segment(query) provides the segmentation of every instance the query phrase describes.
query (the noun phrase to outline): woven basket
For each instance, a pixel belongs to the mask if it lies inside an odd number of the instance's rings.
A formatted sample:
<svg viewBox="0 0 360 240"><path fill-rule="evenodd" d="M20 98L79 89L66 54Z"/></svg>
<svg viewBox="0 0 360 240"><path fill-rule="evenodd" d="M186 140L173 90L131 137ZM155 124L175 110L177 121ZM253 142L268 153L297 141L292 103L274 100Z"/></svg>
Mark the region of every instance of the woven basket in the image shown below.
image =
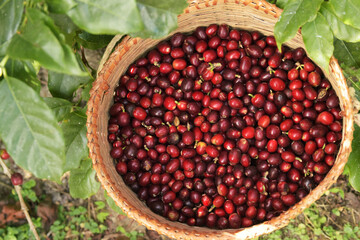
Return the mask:
<svg viewBox="0 0 360 240"><path fill-rule="evenodd" d="M124 211L129 216L148 228L175 239L220 239L224 240L231 239L248 239L272 232L288 224L290 220L294 218L315 201L333 184L342 172L351 150L351 143L353 136L353 109L347 84L337 60L332 57L330 63L330 73L326 75L339 97L343 115L343 137L335 164L322 182L307 196L287 211L269 221L244 229L235 229L219 230L202 227L193 227L177 222L172 222L152 212L144 203L139 200L134 192L126 186L121 177L116 171L110 153L110 145L107 139L107 129L109 116L108 111L113 102L113 93L121 76L132 62L162 40L144 39L125 37L111 55L100 71L91 91L91 97L88 103L87 120L87 130L88 144L94 168L101 183L108 193ZM190 32L199 26L207 26L212 23L220 24L225 23L233 27L252 31L256 30L265 35L273 35L273 28L282 11L264 0L201 0L192 3L178 18L179 28L174 32ZM304 47L300 31L295 38L286 44L291 48Z"/></svg>

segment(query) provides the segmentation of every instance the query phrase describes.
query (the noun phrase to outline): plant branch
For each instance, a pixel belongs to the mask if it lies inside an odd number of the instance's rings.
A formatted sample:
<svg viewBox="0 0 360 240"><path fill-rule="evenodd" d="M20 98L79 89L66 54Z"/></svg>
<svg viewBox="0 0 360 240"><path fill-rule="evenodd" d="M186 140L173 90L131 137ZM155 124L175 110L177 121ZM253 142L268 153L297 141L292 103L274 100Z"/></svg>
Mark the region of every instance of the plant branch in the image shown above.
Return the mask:
<svg viewBox="0 0 360 240"><path fill-rule="evenodd" d="M27 220L29 224L30 229L33 233L35 237L36 240L40 240L40 238L37 232L33 222L29 214L28 209L22 196L21 191L21 187L19 186L14 186L16 192L19 198L20 203L22 211L23 211ZM0 157L0 165L1 165L3 169L5 174L10 178L11 178L11 172L2 159Z"/></svg>

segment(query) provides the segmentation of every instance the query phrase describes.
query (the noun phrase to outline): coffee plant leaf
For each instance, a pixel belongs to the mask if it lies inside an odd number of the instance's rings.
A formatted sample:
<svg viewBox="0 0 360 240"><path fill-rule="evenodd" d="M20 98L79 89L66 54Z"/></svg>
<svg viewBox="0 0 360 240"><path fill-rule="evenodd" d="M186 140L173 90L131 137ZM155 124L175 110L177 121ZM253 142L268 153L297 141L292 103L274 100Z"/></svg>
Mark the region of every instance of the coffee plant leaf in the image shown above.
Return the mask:
<svg viewBox="0 0 360 240"><path fill-rule="evenodd" d="M65 170L75 169L79 167L80 161L88 155L88 151L86 134L87 130L86 125L86 114L82 111L74 111L65 116L61 123L61 127L63 131L65 142L66 161L65 166Z"/></svg>
<svg viewBox="0 0 360 240"><path fill-rule="evenodd" d="M293 0L277 0L276 2L276 6L282 9L284 9L287 4L291 1L295 1Z"/></svg>
<svg viewBox="0 0 360 240"><path fill-rule="evenodd" d="M348 81L348 84L352 86L355 90L355 96L360 102L360 68L350 67L349 66L345 64L341 64L342 70L343 68L343 73L345 77Z"/></svg>
<svg viewBox="0 0 360 240"><path fill-rule="evenodd" d="M359 19L360 13L360 0L330 0L329 2L334 10L335 13L345 24L350 25L356 28L360 29L360 23Z"/></svg>
<svg viewBox="0 0 360 240"><path fill-rule="evenodd" d="M321 7L320 11L327 21L330 26L335 37L342 40L349 42L356 42L360 41L360 29L358 29L344 23L336 16L332 7L329 3L325 2L324 2Z"/></svg>
<svg viewBox="0 0 360 240"><path fill-rule="evenodd" d="M50 11L54 13L65 13L71 9L72 8L76 6L76 2L73 0L46 0L48 6Z"/></svg>
<svg viewBox="0 0 360 240"><path fill-rule="evenodd" d="M318 13L317 17L312 21L305 24L302 28L302 35L305 46L308 52L309 57L314 61L327 72L329 68L329 62L334 50L333 41L333 35L329 26L326 20L322 14Z"/></svg>
<svg viewBox="0 0 360 240"><path fill-rule="evenodd" d="M48 74L48 87L53 97L63 98L67 99L71 99L73 97L74 93L81 85L85 85L91 81L91 78L88 76L84 77L80 76L76 76L59 73L53 71L49 71Z"/></svg>
<svg viewBox="0 0 360 240"><path fill-rule="evenodd" d="M95 171L92 167L92 163L91 159L88 159L88 158L81 161L79 168L70 171L69 186L71 196L75 198L80 198L84 199L96 194L100 187L100 183L95 179L96 173Z"/></svg>
<svg viewBox="0 0 360 240"><path fill-rule="evenodd" d="M105 198L107 203L111 208L113 210L117 213L121 215L125 215L126 217L126 215L123 211L119 206L117 206L116 202L109 196L108 195L105 189L104 194L104 198Z"/></svg>
<svg viewBox="0 0 360 240"><path fill-rule="evenodd" d="M360 42L356 43L351 43L340 40L336 38L335 37L334 44L334 57L338 59L340 63L346 64L349 68L350 67L360 68Z"/></svg>
<svg viewBox="0 0 360 240"><path fill-rule="evenodd" d="M144 28L138 8L135 0L108 0L104 1L90 0L75 0L76 6L70 9L67 14L73 21L78 26L88 32L94 34L112 34L137 32L143 30Z"/></svg>
<svg viewBox="0 0 360 240"><path fill-rule="evenodd" d="M349 181L352 186L355 190L360 191L360 147L359 149L360 143L360 127L355 124L354 135L354 137L352 143L352 151L348 159L348 161L346 165L348 170L349 177Z"/></svg>
<svg viewBox="0 0 360 240"><path fill-rule="evenodd" d="M86 101L88 101L90 98L90 93L92 86L92 82L88 82L90 83L86 84L82 90L81 95L81 100Z"/></svg>
<svg viewBox="0 0 360 240"><path fill-rule="evenodd" d="M63 168L65 161L65 146L63 134L54 115L51 110L40 96L30 87L22 81L11 77L9 77L0 82L0 101L2 105L0 109L0 135L9 153L18 165L31 172L37 177L53 180L58 182L63 173Z"/></svg>
<svg viewBox="0 0 360 240"><path fill-rule="evenodd" d="M0 45L0 56L2 57L6 55L6 52L8 47L10 43L10 40L6 41L5 43L1 44Z"/></svg>
<svg viewBox="0 0 360 240"><path fill-rule="evenodd" d="M80 31L79 29L73 22L66 14L62 14L52 13L50 11L49 15L53 20L55 25L57 26L60 32L64 35L65 39L65 43L71 46L74 44L74 41L78 31Z"/></svg>
<svg viewBox="0 0 360 240"><path fill-rule="evenodd" d="M7 49L7 54L11 57L17 59L29 59L38 61L41 65L50 70L75 75L83 75L87 74L82 71L77 62L75 55L70 46L65 43L64 35L60 34L58 29L54 24L53 20L42 12L36 9L29 8L26 12L27 22L21 31L14 35Z"/></svg>
<svg viewBox="0 0 360 240"><path fill-rule="evenodd" d="M97 49L102 48L107 46L114 36L112 35L97 35L91 34L85 31L83 31L78 34L77 35L76 39L78 43L79 43L84 47L90 49Z"/></svg>
<svg viewBox="0 0 360 240"><path fill-rule="evenodd" d="M59 122L63 120L66 115L70 113L73 106L72 103L65 99L60 98L46 97L44 98L43 98L45 102L48 106L53 112L56 118Z"/></svg>
<svg viewBox="0 0 360 240"><path fill-rule="evenodd" d="M293 38L296 34L299 28L306 23L311 21L315 19L318 11L323 1L324 0L300 0L296 1L291 1L286 4L284 10L274 28L274 34L279 50L282 44L287 41Z"/></svg>
<svg viewBox="0 0 360 240"><path fill-rule="evenodd" d="M0 45L4 44L7 41L12 38L19 26L20 25L23 13L24 6L23 4L23 0L0 0L0 14L1 18L0 39Z"/></svg>
<svg viewBox="0 0 360 240"><path fill-rule="evenodd" d="M141 31L131 34L133 36L137 36L143 38L149 38L147 37L155 38L159 38L168 34L172 31L177 28L177 16L183 12L183 11L188 5L187 1L183 0L137 0L137 4L145 29Z"/></svg>
<svg viewBox="0 0 360 240"><path fill-rule="evenodd" d="M7 73L8 76L16 78L23 81L24 82L31 87L38 93L40 93L41 87L41 83L39 79L37 77L37 70L36 70L31 62L27 60L22 61L20 60L13 59L9 59L6 64L5 66Z"/></svg>

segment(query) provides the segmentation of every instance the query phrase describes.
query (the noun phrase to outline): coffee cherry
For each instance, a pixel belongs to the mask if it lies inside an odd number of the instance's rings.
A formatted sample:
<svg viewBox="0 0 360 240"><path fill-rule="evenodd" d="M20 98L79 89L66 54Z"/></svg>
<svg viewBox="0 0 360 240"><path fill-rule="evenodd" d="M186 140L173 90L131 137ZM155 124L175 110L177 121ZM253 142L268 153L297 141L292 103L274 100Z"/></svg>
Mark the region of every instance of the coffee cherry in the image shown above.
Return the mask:
<svg viewBox="0 0 360 240"><path fill-rule="evenodd" d="M274 78L270 79L269 85L272 90L277 91L282 91L284 90L286 86L283 80L279 78Z"/></svg>
<svg viewBox="0 0 360 240"><path fill-rule="evenodd" d="M10 158L10 156L7 152L6 149L2 149L1 151L0 149L0 157L1 159L6 160Z"/></svg>
<svg viewBox="0 0 360 240"><path fill-rule="evenodd" d="M323 111L325 112L321 112L318 116L316 121L322 123L324 125L328 125L332 124L334 120L334 116L329 112L327 111Z"/></svg>
<svg viewBox="0 0 360 240"><path fill-rule="evenodd" d="M11 181L14 186L18 185L22 185L23 181L23 176L19 173L13 173L11 176Z"/></svg>

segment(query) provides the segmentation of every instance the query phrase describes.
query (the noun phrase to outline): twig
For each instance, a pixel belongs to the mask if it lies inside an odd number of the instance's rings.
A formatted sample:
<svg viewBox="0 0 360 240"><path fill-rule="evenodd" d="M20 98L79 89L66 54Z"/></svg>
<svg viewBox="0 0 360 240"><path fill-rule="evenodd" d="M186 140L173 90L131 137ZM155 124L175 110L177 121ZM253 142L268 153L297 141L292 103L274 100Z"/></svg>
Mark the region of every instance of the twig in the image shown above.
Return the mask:
<svg viewBox="0 0 360 240"><path fill-rule="evenodd" d="M90 207L91 211L92 217L94 219L96 219L96 214L94 205L92 201L90 201L90 203L91 209Z"/></svg>
<svg viewBox="0 0 360 240"><path fill-rule="evenodd" d="M108 234L103 237L102 240L103 240L118 239L116 238L121 237L125 235L122 233L111 233L113 234Z"/></svg>
<svg viewBox="0 0 360 240"><path fill-rule="evenodd" d="M310 219L305 215L307 214L303 214L303 215L305 219L310 225L306 225L314 231L314 227L315 228L313 224Z"/></svg>
<svg viewBox="0 0 360 240"><path fill-rule="evenodd" d="M326 213L323 214L326 216L332 223L333 221L333 225L334 223L340 230L341 228L342 227L335 222L331 217L329 217L331 216Z"/></svg>
<svg viewBox="0 0 360 240"><path fill-rule="evenodd" d="M356 224L356 222L354 214L354 209L351 209L351 213L354 225Z"/></svg>
<svg viewBox="0 0 360 240"><path fill-rule="evenodd" d="M28 209L25 203L21 193L21 187L17 185L15 186L14 187L16 192L19 198L20 203L22 211L23 211L27 220L29 224L30 229L33 233L35 237L36 240L40 240L39 236L37 232L33 222L29 214ZM6 165L2 159L0 157L0 163L3 169L5 174L10 178L11 178L11 174L10 170Z"/></svg>
<svg viewBox="0 0 360 240"><path fill-rule="evenodd" d="M91 216L90 207L91 201L89 196L88 198L88 205L87 203L88 207L87 205L88 214L88 218L90 221Z"/></svg>
<svg viewBox="0 0 360 240"><path fill-rule="evenodd" d="M312 229L313 232L315 229L315 227L312 222L306 215L307 214L303 214L305 218L305 220L309 222L310 225L305 224L311 229ZM330 238L324 231L323 234L326 238L330 239Z"/></svg>

